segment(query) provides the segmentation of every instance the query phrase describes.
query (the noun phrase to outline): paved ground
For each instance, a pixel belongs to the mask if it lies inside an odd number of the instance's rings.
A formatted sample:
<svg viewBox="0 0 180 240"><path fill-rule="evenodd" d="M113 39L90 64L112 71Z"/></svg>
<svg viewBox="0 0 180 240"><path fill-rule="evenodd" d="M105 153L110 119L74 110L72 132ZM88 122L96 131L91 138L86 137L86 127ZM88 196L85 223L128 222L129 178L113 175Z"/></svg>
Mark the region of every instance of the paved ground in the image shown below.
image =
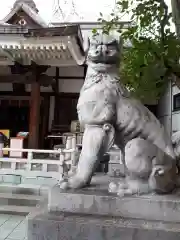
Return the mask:
<svg viewBox="0 0 180 240"><path fill-rule="evenodd" d="M20 216L4 214L0 214L0 240L26 240L26 223L25 218L24 216Z"/></svg>

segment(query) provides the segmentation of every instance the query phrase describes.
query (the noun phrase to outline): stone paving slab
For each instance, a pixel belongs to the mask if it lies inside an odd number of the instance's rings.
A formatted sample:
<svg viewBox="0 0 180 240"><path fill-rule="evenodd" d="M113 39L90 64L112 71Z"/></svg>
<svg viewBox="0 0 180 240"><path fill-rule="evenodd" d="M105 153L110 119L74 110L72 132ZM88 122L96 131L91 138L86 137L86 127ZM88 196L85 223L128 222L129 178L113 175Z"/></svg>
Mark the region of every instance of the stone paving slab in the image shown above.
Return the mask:
<svg viewBox="0 0 180 240"><path fill-rule="evenodd" d="M155 221L151 221L135 219L128 219L117 217L111 218L113 217L107 216L93 215L65 213L51 213L44 209L41 210L41 211L28 215L27 219L28 223L28 229L27 233L28 235L28 239L35 240L39 239L60 240L180 240L180 225L179 223Z"/></svg>
<svg viewBox="0 0 180 240"><path fill-rule="evenodd" d="M0 240L25 240L26 238L26 217L22 216L12 215L4 214L0 214Z"/></svg>

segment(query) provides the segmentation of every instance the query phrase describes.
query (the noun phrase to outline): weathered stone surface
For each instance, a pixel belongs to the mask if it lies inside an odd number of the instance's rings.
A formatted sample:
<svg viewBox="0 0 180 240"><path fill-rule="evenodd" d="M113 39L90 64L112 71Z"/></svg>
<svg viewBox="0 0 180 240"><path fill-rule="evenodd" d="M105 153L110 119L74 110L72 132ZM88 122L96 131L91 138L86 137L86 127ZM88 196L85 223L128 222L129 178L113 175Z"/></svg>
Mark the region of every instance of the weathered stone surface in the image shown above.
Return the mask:
<svg viewBox="0 0 180 240"><path fill-rule="evenodd" d="M96 175L92 180L92 184L90 187L76 191L60 192L60 188L57 186L53 188L49 196L49 208L38 208L27 217L28 221L28 240L112 240L117 240L121 239L126 240L179 240L180 232L180 204L179 199L180 193L166 196L155 195L157 196L148 195L120 198L115 195L109 194L107 190L107 185L112 178L110 178L106 175Z"/></svg>
<svg viewBox="0 0 180 240"><path fill-rule="evenodd" d="M27 217L28 221L28 240L95 240L120 240L118 239L128 240L179 240L180 232L180 224L176 223L168 223L139 220L119 218L106 217L95 215L97 216L88 215L61 213L60 214L54 213L48 213L47 211L43 211L35 214L32 214Z"/></svg>
<svg viewBox="0 0 180 240"><path fill-rule="evenodd" d="M114 149L110 151L109 152L110 160L108 166L108 175L112 177L121 177L125 176L125 167L122 161L122 155L120 149Z"/></svg>
<svg viewBox="0 0 180 240"><path fill-rule="evenodd" d="M121 164L113 163L109 163L108 168L108 175L111 177L124 177L125 175L125 169L123 165Z"/></svg>
<svg viewBox="0 0 180 240"><path fill-rule="evenodd" d="M10 175L7 174L2 176L2 181L5 183L20 184L21 182L21 176L19 175L14 175L8 174Z"/></svg>
<svg viewBox="0 0 180 240"><path fill-rule="evenodd" d="M89 214L94 215L119 217L135 219L142 219L158 221L175 222L180 222L180 191L175 194L165 195L152 195L152 194L140 196L120 197L113 194L108 193L107 188L108 183L113 179L106 176L98 176L98 175L92 179L92 185L87 188L75 191L71 190L67 192L60 190L59 186L55 186L49 193L49 202L48 207L50 212L65 212L83 214Z"/></svg>
<svg viewBox="0 0 180 240"><path fill-rule="evenodd" d="M133 98L121 81L119 74L119 61L121 53L118 41L112 36L102 34L92 38L87 56L87 62L88 68L85 81L81 90L77 106L78 117L81 125L85 127L82 145L82 150L79 159L76 174L70 176L68 180L61 183L61 189L75 189L82 188L90 183L95 169L102 157L114 144L123 151L123 164L126 165L126 175L130 175L131 179L127 178L125 183L117 186L113 183L109 187L110 193L112 190L120 196L138 193L145 194L153 191L157 193L168 193L175 189L177 185L177 178L176 157L179 152L174 150L171 139L167 134L164 128L156 117L139 101ZM176 145L175 150L179 149Z"/></svg>

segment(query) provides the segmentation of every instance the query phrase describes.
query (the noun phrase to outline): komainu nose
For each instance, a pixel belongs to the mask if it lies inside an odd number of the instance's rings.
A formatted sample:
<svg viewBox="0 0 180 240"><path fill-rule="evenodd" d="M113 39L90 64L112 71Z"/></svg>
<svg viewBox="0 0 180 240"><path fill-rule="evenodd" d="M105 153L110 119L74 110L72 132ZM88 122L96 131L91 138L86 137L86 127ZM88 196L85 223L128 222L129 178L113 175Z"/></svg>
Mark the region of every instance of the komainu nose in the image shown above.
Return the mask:
<svg viewBox="0 0 180 240"><path fill-rule="evenodd" d="M109 52L106 46L105 45L102 45L98 46L98 47L95 52L96 55L102 54L105 55L103 54L108 54Z"/></svg>
<svg viewBox="0 0 180 240"><path fill-rule="evenodd" d="M109 52L106 45L102 45L102 51L103 55L107 55Z"/></svg>

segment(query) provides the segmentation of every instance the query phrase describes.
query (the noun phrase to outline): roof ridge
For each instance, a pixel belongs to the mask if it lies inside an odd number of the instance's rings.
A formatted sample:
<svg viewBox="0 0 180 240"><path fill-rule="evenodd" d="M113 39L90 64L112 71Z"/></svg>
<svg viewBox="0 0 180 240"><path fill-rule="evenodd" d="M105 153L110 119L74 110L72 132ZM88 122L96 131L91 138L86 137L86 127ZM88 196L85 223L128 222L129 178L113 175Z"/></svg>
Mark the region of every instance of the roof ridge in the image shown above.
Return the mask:
<svg viewBox="0 0 180 240"><path fill-rule="evenodd" d="M8 22L10 18L12 18L13 15L21 8L26 12L29 16L30 17L38 24L42 27L48 27L48 26L45 21L41 18L38 12L36 11L25 2L17 2L17 4L13 8L9 14L1 21L6 22Z"/></svg>
<svg viewBox="0 0 180 240"><path fill-rule="evenodd" d="M38 10L34 1L35 0L16 0L13 6L14 9L17 5L22 4L26 4L33 10L37 13L40 11Z"/></svg>

